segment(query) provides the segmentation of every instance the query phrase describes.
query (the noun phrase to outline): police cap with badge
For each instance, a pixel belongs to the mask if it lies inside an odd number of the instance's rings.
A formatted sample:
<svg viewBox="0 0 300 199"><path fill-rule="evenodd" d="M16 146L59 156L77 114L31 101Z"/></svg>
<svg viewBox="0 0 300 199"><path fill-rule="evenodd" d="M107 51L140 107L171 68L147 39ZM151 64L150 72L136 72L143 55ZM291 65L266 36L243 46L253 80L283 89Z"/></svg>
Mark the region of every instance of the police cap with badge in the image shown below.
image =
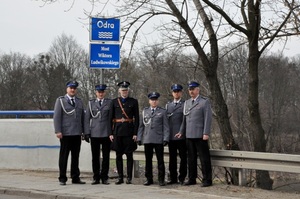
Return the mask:
<svg viewBox="0 0 300 199"><path fill-rule="evenodd" d="M120 90L128 90L129 88L130 83L127 81L123 81L117 84L117 86L118 86Z"/></svg>
<svg viewBox="0 0 300 199"><path fill-rule="evenodd" d="M171 90L174 92L182 91L183 87L179 84L175 84L171 86Z"/></svg>
<svg viewBox="0 0 300 199"><path fill-rule="evenodd" d="M79 84L77 81L73 80L66 83L66 85L67 87L76 88L80 85Z"/></svg>
<svg viewBox="0 0 300 199"><path fill-rule="evenodd" d="M190 81L188 84L188 88L192 90L193 89L200 86L200 84L199 83L194 81Z"/></svg>
<svg viewBox="0 0 300 199"><path fill-rule="evenodd" d="M161 95L157 92L152 92L148 94L148 98L152 100L157 100L160 96Z"/></svg>
<svg viewBox="0 0 300 199"><path fill-rule="evenodd" d="M96 91L102 91L106 90L107 86L106 84L98 84L100 85L96 85L95 88Z"/></svg>

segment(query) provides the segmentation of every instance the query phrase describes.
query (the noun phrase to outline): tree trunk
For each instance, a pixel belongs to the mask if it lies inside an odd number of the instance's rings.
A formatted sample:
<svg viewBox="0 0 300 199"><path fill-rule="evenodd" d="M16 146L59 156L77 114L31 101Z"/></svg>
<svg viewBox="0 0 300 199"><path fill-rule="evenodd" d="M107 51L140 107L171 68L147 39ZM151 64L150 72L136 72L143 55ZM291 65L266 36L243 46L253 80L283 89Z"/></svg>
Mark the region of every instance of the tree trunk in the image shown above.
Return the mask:
<svg viewBox="0 0 300 199"><path fill-rule="evenodd" d="M218 124L220 129L223 142L227 150L240 150L238 144L236 143L232 133L232 131L228 114L228 108L223 97L219 82L217 77L217 73L215 72L211 75L205 73L210 89L213 109L215 113ZM238 185L238 169L231 169L231 183Z"/></svg>
<svg viewBox="0 0 300 199"><path fill-rule="evenodd" d="M210 87L212 106L215 113L218 124L221 131L221 135L223 140L224 146L229 150L239 150L239 148L235 141L233 136L229 118L228 113L228 109L222 94L219 83L216 73L212 74L214 75L207 75L206 73L206 78Z"/></svg>
<svg viewBox="0 0 300 199"><path fill-rule="evenodd" d="M266 152L266 143L265 132L262 126L262 124L259 110L258 91L259 80L258 75L258 61L260 56L259 54L257 42L253 42L252 45L249 45L249 84L248 105L249 117L251 125L250 126L250 131L252 132L253 138L254 151L259 152ZM270 190L272 189L273 180L271 179L268 171L256 171L256 175L257 185L260 188Z"/></svg>

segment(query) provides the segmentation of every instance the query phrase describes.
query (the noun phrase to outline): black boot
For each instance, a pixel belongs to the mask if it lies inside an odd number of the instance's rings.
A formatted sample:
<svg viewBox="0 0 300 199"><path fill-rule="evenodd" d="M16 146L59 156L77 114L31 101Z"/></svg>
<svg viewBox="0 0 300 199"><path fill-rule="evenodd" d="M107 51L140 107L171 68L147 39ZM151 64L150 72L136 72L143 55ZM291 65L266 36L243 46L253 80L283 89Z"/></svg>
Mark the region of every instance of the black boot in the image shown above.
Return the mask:
<svg viewBox="0 0 300 199"><path fill-rule="evenodd" d="M118 179L115 183L116 185L120 185L120 184L124 183L124 182L123 178L118 178Z"/></svg>

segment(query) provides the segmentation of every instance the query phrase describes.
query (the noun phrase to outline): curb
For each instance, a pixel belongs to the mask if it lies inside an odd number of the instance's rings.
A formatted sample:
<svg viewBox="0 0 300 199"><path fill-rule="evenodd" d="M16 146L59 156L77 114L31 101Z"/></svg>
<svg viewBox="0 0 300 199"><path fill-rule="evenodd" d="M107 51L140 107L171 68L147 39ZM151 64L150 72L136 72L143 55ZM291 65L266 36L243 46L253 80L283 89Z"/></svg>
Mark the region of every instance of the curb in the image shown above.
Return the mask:
<svg viewBox="0 0 300 199"><path fill-rule="evenodd" d="M47 192L35 191L31 191L19 189L6 188L0 187L0 194L11 195L17 196L21 196L35 198L52 199L88 199L88 197L81 197L69 195L55 195Z"/></svg>

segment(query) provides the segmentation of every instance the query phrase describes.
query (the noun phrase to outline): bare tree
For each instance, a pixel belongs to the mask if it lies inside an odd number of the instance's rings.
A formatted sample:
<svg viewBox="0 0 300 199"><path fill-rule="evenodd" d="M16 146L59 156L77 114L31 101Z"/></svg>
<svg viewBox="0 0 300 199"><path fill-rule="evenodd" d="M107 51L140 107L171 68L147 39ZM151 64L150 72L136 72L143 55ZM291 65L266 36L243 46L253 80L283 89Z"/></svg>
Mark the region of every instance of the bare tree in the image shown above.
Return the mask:
<svg viewBox="0 0 300 199"><path fill-rule="evenodd" d="M0 109L5 110L23 110L30 109L28 96L27 92L30 85L26 84L27 73L26 69L30 66L31 60L28 56L17 53L6 54L0 55L0 100L1 102Z"/></svg>

